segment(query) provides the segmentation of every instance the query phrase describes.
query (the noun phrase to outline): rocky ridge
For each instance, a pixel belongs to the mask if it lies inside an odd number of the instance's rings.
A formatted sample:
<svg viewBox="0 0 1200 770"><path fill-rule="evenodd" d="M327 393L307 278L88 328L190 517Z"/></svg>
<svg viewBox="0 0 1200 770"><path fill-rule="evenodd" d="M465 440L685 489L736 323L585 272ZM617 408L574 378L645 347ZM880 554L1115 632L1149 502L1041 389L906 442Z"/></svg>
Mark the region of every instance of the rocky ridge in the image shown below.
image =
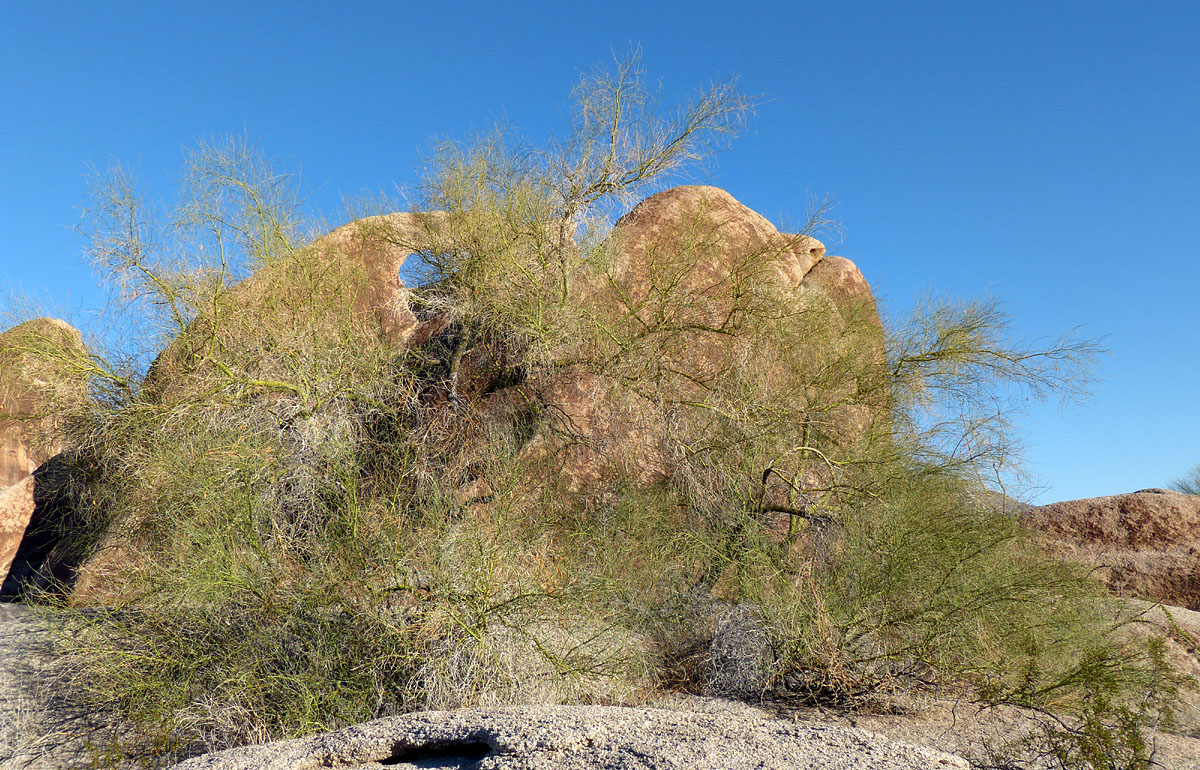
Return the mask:
<svg viewBox="0 0 1200 770"><path fill-rule="evenodd" d="M57 408L65 401L78 401L86 397L86 386L82 375L74 368L81 352L86 352L80 332L61 320L48 318L37 318L0 333L0 488L16 484L29 475L43 462L60 450L55 422Z"/></svg>
<svg viewBox="0 0 1200 770"><path fill-rule="evenodd" d="M1095 569L1097 578L1114 594L1161 602L1193 610L1200 610L1200 497L1162 489L1148 489L1128 494L1059 502L1026 510L1023 518L1044 537L1047 551L1060 558L1084 564Z"/></svg>
<svg viewBox="0 0 1200 770"><path fill-rule="evenodd" d="M811 367L834 356L863 360L867 369L883 362L883 331L869 286L851 260L826 255L824 244L809 235L784 233L719 187L685 186L665 190L643 201L617 223L608 239L614 262L603 285L579 288L594 303L654 309L669 286L689 299L685 319L702 324L720 324L734 309L728 287L761 279L808 314L821 317L821 337L812 339ZM314 311L312 291L326 295L319 302L345 311L343 334L372 336L394 348L429 348L435 358L459 343L453 317L411 306L409 289L400 280L399 269L411 254L447 248L444 214L399 213L359 220L332 231L290 257L260 270L226 292L219 330L202 315L160 353L147 376L143 397L164 404L186 401L209 388L216 367L209 362L208 347L218 335L227 355L251 362L268 359L287 337L261 345L261 329L290 327L298 315ZM524 451L553 465L551 472L580 489L620 466L650 483L664 477L669 459L661 450L665 428L629 398L616 398L617 387L607 376L571 367L544 377L531 375L507 360L504 348L480 345L467 350L455 375L454 398L468 401L484 423L514 423L526 419L530 404L537 404L543 421L536 425ZM692 334L686 347L664 352L678 381L700 383L721 379L747 352L730 349L727 336ZM878 396L856 397L854 379L830 399L839 403L822 418L825 430L847 445L863 437L882 408ZM120 566L121 542L105 541L101 554L80 566L80 584L105 594L95 575ZM459 493L464 502L488 497L487 479L467 479ZM36 515L53 528L71 514L70 506L59 504ZM22 574L46 573L33 560L54 550L52 543L39 545ZM10 580L5 592L12 596L22 590Z"/></svg>

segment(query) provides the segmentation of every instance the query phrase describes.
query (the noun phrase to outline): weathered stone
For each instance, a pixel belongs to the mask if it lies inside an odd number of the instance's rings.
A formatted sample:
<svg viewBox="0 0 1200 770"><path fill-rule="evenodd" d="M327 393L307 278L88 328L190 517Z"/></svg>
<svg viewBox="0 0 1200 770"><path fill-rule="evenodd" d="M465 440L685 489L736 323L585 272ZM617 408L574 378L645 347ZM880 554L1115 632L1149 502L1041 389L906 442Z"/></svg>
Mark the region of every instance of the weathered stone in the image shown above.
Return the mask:
<svg viewBox="0 0 1200 770"><path fill-rule="evenodd" d="M5 577L0 583L0 600L20 599L47 590L58 592L69 589L74 585L80 563L88 555L91 534L79 503L80 491L83 485L82 470L69 452L55 456L38 467L28 481L31 500L22 497L22 510L29 510L29 516Z"/></svg>
<svg viewBox="0 0 1200 770"><path fill-rule="evenodd" d="M34 481L30 475L49 457L63 448L61 416L86 400L86 383L80 372L88 357L80 333L68 324L57 319L39 318L22 324L0 334L0 585L4 582L34 511Z"/></svg>
<svg viewBox="0 0 1200 770"><path fill-rule="evenodd" d="M1121 602L1120 611L1127 617L1133 617L1133 622L1122 628L1122 633L1143 643L1152 636L1162 640L1164 660L1171 672L1185 680L1178 693L1172 731L1184 735L1191 735L1197 741L1191 755L1196 759L1196 766L1200 766L1200 612L1157 602L1152 603L1129 599Z"/></svg>
<svg viewBox="0 0 1200 770"><path fill-rule="evenodd" d="M882 361L882 332L869 288L851 261L825 255L825 246L813 237L780 233L770 222L716 187L686 186L663 191L643 201L618 222L606 246L613 262L599 286L577 286L577 301L602 307L654 305L653 293L666 291L665 284L688 297L688 322L714 323L729 313L736 294L748 282L766 282L798 304L812 305L833 320L825 325L838 339L812 342L814 362L832 349L865 342L865 358ZM225 354L239 357L237 337L250 339L244 357L252 362L261 352L251 349L257 330L287 327L299 310L278 297L283 288L297 286L312 292L311 266L316 265L323 292L350 285L352 313L394 346L455 345L453 319L436 314L420 321L409 307L398 271L412 253L467 247L501 225L457 231L444 214L389 214L353 222L317 240L296 259L283 258L229 291L222 340L235 340ZM603 375L580 367L557 372L544 379L529 380L504 360L505 352L476 346L464 356L450 398L486 397L483 413L512 411L509 402L540 403L547 418L529 449L570 447L559 456L561 473L578 486L598 479L605 465L618 460L647 480L659 477L667 461L659 452L663 427L627 389L618 392ZM152 367L146 390L166 398L187 396L202 379L206 349L214 335L203 317L168 347ZM685 348L664 352L681 382L719 379L735 361L727 334L690 334ZM879 406L838 393L836 412L820 416L832 433L849 443L865 433ZM501 392L514 386L522 390L518 399ZM865 336L858 330L860 315L867 315ZM854 389L857 382L851 377L839 387Z"/></svg>
<svg viewBox="0 0 1200 770"><path fill-rule="evenodd" d="M355 221L341 227L314 242L307 250L323 263L347 262L361 268L361 293L354 302L355 312L374 318L383 337L392 344L405 343L419 325L407 302L407 290L400 277L400 270L410 255L427 247L433 236L431 229L436 216L395 213Z"/></svg>
<svg viewBox="0 0 1200 770"><path fill-rule="evenodd" d="M764 262L782 284L794 289L825 255L825 245L810 236L781 234L767 219L740 203L724 190L709 186L680 186L655 194L640 203L617 223L612 236L616 252L614 273L619 277L633 304L637 304L654 288L657 278L678 265L689 268L682 281L682 289L703 289L711 287L714 300L720 302L719 287L738 273L756 269Z"/></svg>
<svg viewBox="0 0 1200 770"><path fill-rule="evenodd" d="M86 385L78 367L87 359L80 332L59 319L41 318L26 322L0 334L0 487L16 484L28 475L47 458L63 449L56 420L67 404L77 404L86 397Z"/></svg>
<svg viewBox="0 0 1200 770"><path fill-rule="evenodd" d="M288 331L321 327L321 322L341 327L324 331L330 334L365 335L395 346L404 346L421 326L407 303L408 292L400 277L400 269L411 254L428 248L436 238L437 214L398 213L360 219L335 230L291 254L285 254L222 294L219 326L208 316L201 316L166 347L151 366L144 390L149 397L167 401L193 396L210 365L207 359L219 345L216 356L253 370L257 361L269 353L259 349L264 333L282 346L289 344Z"/></svg>
<svg viewBox="0 0 1200 770"><path fill-rule="evenodd" d="M775 301L795 306L796 322L810 323L818 333L811 336L801 357L813 374L836 369L829 362L840 357L849 362L837 384L820 383L811 394L796 394L815 406L821 401L837 405L823 412L818 406L812 413L825 435L844 445L860 440L883 411L883 390L859 378L863 372L880 371L884 359L882 326L869 287L851 260L826 256L824 244L809 236L780 233L770 222L717 187L685 186L665 190L643 201L617 223L607 246L612 255L606 280L581 300L601 308L627 308L650 326L665 313L675 313L671 323L698 330L709 326L714 332L693 331L679 335L681 346L648 353L661 359L653 364L672 374L678 393L659 393L682 402L702 397L702 383L718 382L754 352L737 348L750 334L724 324L757 324L753 307L744 317L732 312L736 303L746 303L746 292L773 291ZM559 462L559 472L577 487L600 478L608 465L646 481L661 478L670 462L664 451L665 426L653 407L598 373L569 371L534 386L551 408L551 436L540 435ZM816 393L823 386L836 388L836 392Z"/></svg>
<svg viewBox="0 0 1200 770"><path fill-rule="evenodd" d="M668 421L677 420L702 383L719 383L756 357L755 345L776 342L758 322L796 325L797 354L777 352L762 380L765 393L776 374L794 388L795 370L811 369L812 393L774 390L792 400L785 408L808 413L818 437L848 445L866 436L881 413L881 389L861 379L883 362L883 332L868 285L851 261L825 255L825 246L811 236L782 234L767 220L716 187L676 187L648 198L621 219L571 293L572 301L616 324L680 295L682 304L667 308L684 332L663 334L663 351L641 350L626 359L630 366L660 366L659 392L648 395L624 384L640 375L611 371L582 355L582 363L564 368L530 366L508 338L464 341L460 319L427 307L414 314L398 271L412 253L484 252L504 245L486 221L451 222L445 214L395 214L353 222L268 265L224 294L219 325L202 315L153 364L144 391L149 398L172 404L222 390L234 371L269 372L282 351L296 357L307 336L324 333L321 323L346 324L337 331L369 346L420 350L407 360L421 367L421 430L434 437L453 435L464 449L438 471L457 486L456 497L464 503L488 499L494 491L474 448L494 428L517 435L525 458L536 465L529 488L553 479L576 491L614 476L647 484L668 477L677 450ZM99 554L82 571L80 590L101 587L91 576L104 574ZM787 500L791 490L771 476L763 501ZM738 303L750 305L732 328L717 328ZM438 368L461 350L453 377ZM827 480L808 479L815 487L828 487ZM229 369L213 363L213 357L229 362ZM109 550L120 561L119 543ZM344 350L347 336L334 340Z"/></svg>
<svg viewBox="0 0 1200 770"><path fill-rule="evenodd" d="M1110 591L1119 595L1137 597L1200 611L1200 497L1162 489L1148 489L1128 494L1060 502L1030 509L1024 513L1025 520L1045 537L1047 551L1059 557L1093 566Z"/></svg>
<svg viewBox="0 0 1200 770"><path fill-rule="evenodd" d="M34 509L34 479L30 476L11 486L0 489L0 586L4 582Z"/></svg>
<svg viewBox="0 0 1200 770"><path fill-rule="evenodd" d="M663 710L589 706L534 706L504 709L422 713L379 720L319 736L221 752L192 759L175 766L179 770L301 770L327 767L374 768L386 765L402 768L459 768L467 770L653 770L676 768L790 770L928 770L932 768L969 768L965 759L932 750L890 741L872 733L846 727L770 719L751 712L695 713Z"/></svg>
<svg viewBox="0 0 1200 770"><path fill-rule="evenodd" d="M806 275L808 285L818 288L830 296L838 307L848 310L855 309L859 306L865 306L871 311L875 310L874 299L868 283L852 260L831 255L817 262ZM874 320L878 321L877 314Z"/></svg>

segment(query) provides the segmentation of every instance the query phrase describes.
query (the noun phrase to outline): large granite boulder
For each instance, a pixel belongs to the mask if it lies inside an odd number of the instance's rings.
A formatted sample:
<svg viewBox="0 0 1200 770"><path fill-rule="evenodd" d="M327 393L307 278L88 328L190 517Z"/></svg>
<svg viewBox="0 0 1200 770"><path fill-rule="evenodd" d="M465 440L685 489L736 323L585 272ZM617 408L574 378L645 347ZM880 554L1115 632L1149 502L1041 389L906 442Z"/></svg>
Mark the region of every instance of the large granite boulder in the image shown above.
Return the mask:
<svg viewBox="0 0 1200 770"><path fill-rule="evenodd" d="M395 214L353 222L277 260L219 296L213 316L200 316L164 350L152 367L143 392L150 401L169 406L195 400L199 408L220 408L219 399L240 376L246 385L232 394L235 408L249 396L285 421L302 410L271 375L309 357L310 382L354 362L357 350L417 373L417 394L406 381L402 407L416 415L402 427L418 442L430 437L431 476L456 489L461 503L482 502L494 496L483 443L498 435L513 439L533 469L516 494L538 494L551 482L578 491L607 478L654 483L668 477L680 450L672 435L683 419L708 420L702 388L721 386L755 367L767 409L810 417L822 445L850 445L866 436L885 409L883 388L868 380L883 370L884 336L870 288L852 261L826 255L823 243L807 235L780 233L772 224L719 188L687 185L650 196L622 218L583 266L571 291L572 310L600 323L578 326L589 340L576 351L567 340L561 359L530 364L518 335L490 328L469 340L450 302L414 303L399 270L412 254L506 254L513 238L527 238L569 259L580 256L554 232L506 232L511 223L437 213ZM656 328L654 343L617 357L590 339L624 323L626 339L643 320ZM761 500L788 504L796 484L770 477ZM331 346L311 340L333 333L339 359L323 367L317 357ZM774 387L801 370L812 386ZM85 565L79 586L100 586L87 575L100 573ZM103 550L119 562L120 543L106 543ZM783 328L794 332L782 346L772 332ZM828 479L807 479L808 486L829 488Z"/></svg>
<svg viewBox="0 0 1200 770"><path fill-rule="evenodd" d="M608 285L614 290L601 296L602 301L615 302L643 315L661 310L660 296L687 295L693 304L681 313L682 319L715 330L706 337L688 337L689 347L674 353L687 378L703 382L720 376L740 363L729 358L728 332L754 333L754 326L778 318L778 310L765 307L760 295L770 291L771 298L791 308L792 315L783 320L798 323L813 322L814 327L838 339L851 332L868 336L862 355L881 361L883 352L882 328L870 288L852 261L826 255L825 245L809 235L780 233L771 223L720 188L708 186L680 186L658 193L640 203L617 223L610 238L615 255ZM810 340L813 350L838 343L837 339Z"/></svg>
<svg viewBox="0 0 1200 770"><path fill-rule="evenodd" d="M1095 567L1097 575L1113 593L1200 611L1200 497L1162 489L1149 489L1127 494L1060 502L1028 509L1023 515L1028 524L1044 536L1047 550L1053 555Z"/></svg>
<svg viewBox="0 0 1200 770"><path fill-rule="evenodd" d="M673 768L792 770L928 770L932 768L969 768L969 763L956 756L888 740L877 735L847 727L766 719L755 713L695 713L661 710L590 706L567 707L535 706L503 709L421 713L378 720L328 734L277 743L229 750L192 759L175 766L179 770L301 770L335 766L345 768L458 768L472 770L654 770Z"/></svg>
<svg viewBox="0 0 1200 770"><path fill-rule="evenodd" d="M719 187L681 185L646 198L618 221L605 246L612 254L603 280L579 301L592 304L607 325L632 316L647 327L679 329L662 335L666 345L637 353L638 374L657 383L652 400L682 403L702 400L705 387L727 380L768 351L751 349L764 330L771 323L805 324L804 350L779 365L806 369L815 392L787 394L811 408L809 413L833 442L847 446L862 438L885 408L883 389L861 380L859 374L882 372L885 337L869 286L851 260L827 256L824 244L809 235L780 233L768 220ZM628 373L606 374L570 369L548 382L535 384L547 404L558 440L546 441L560 462L559 472L580 487L601 477L607 465L616 464L647 481L663 477L670 462L661 442L666 429L648 401L617 385ZM818 395L822 377L840 367L836 385ZM779 373L766 370L764 380Z"/></svg>
<svg viewBox="0 0 1200 770"><path fill-rule="evenodd" d="M48 318L40 318L23 323L0 334L0 585L5 581L34 512L35 482L31 475L49 458L64 448L63 417L82 405L88 396L84 374L89 356L79 332L64 321Z"/></svg>
<svg viewBox="0 0 1200 770"><path fill-rule="evenodd" d="M796 290L809 272L824 258L826 249L820 241L809 236L781 234L766 218L737 201L732 195L717 187L696 185L674 187L645 199L619 220L612 235L616 248L613 273L621 278L622 290L629 295L631 304L638 305L666 281L681 282L684 287L705 290L713 299L713 310L720 311L728 308L728 297L723 290L732 274L755 269L762 263L775 273L778 281ZM686 269L685 275L672 275L680 268Z"/></svg>
<svg viewBox="0 0 1200 770"><path fill-rule="evenodd" d="M285 254L215 298L214 310L196 319L159 354L146 377L145 392L149 398L166 402L191 398L204 393L212 372L233 361L251 372L277 351L300 342L288 333L294 330L309 332L316 329L350 339L360 337L402 347L420 326L409 306L400 270L409 256L430 244L440 216L397 213L354 221L289 254Z"/></svg>
<svg viewBox="0 0 1200 770"><path fill-rule="evenodd" d="M152 367L145 392L171 402L212 391L206 375L218 372L209 357L215 346L251 371L269 368L269 358L290 346L285 329L333 307L332 318L348 317L344 335L362 334L397 349L422 348L427 360L446 360L458 347L466 347L449 388L444 382L428 388L426 403L473 404L472 412L488 423L521 423L529 451L557 462L554 474L578 488L602 478L615 464L648 482L662 477L668 461L662 450L664 426L650 401L619 385L623 377L585 365L531 371L507 343L463 345L457 319L436 308L412 308L398 271L413 253L487 250L506 246L487 239L505 237L505 222L453 221L444 213L394 214L352 222L260 271L227 292L219 331L203 316L165 350ZM883 333L870 288L850 260L826 256L824 245L811 236L780 233L770 222L716 187L684 185L650 196L621 219L602 248L610 262L574 289L573 301L599 316L662 313L668 293L687 302L670 309L682 331L660 354L637 353L671 375L677 389L666 397L690 401L692 385L720 381L751 354L732 343L757 321L745 311L747 286L793 304L796 319L817 319L804 361L817 378L837 356L877 367L883 363ZM883 409L883 389L863 387L853 374L838 382L839 392L823 394L833 406L816 417L827 433L846 445L862 437ZM542 415L534 431L525 428L533 412ZM553 245L557 235L548 232L542 240Z"/></svg>
<svg viewBox="0 0 1200 770"><path fill-rule="evenodd" d="M67 405L78 405L86 396L86 384L81 371L88 357L80 332L59 319L40 318L23 323L0 334L0 488L15 484L32 473L39 465L62 448L58 420Z"/></svg>

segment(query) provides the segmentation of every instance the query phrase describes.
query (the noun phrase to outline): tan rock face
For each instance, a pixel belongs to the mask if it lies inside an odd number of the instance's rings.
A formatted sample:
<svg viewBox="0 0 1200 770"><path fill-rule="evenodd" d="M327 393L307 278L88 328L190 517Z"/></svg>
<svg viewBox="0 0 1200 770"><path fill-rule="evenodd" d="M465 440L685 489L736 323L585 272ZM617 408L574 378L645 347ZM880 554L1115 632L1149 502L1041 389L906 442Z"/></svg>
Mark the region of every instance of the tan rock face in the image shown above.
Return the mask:
<svg viewBox="0 0 1200 770"><path fill-rule="evenodd" d="M1151 489L1128 494L1061 502L1030 509L1025 514L1026 521L1045 536L1048 550L1054 555L1095 566L1110 591L1120 595L1158 601L1200 611L1200 497L1162 489Z"/></svg>
<svg viewBox="0 0 1200 770"><path fill-rule="evenodd" d="M56 319L42 318L27 322L0 334L0 585L4 582L34 513L34 471L49 458L64 448L59 419L64 410L81 403L87 396L86 385L79 368L87 356L80 333L68 324Z"/></svg>
<svg viewBox="0 0 1200 770"><path fill-rule="evenodd" d="M31 447L25 437L25 432L20 425L9 424L0 427L0 480L10 485L18 482L29 475L36 468L37 463L29 454Z"/></svg>
<svg viewBox="0 0 1200 770"><path fill-rule="evenodd" d="M1191 679L1191 684L1182 688L1175 716L1175 732L1197 738L1197 745L1191 755L1200 758L1200 612L1166 604L1148 604L1132 599L1127 601L1125 609L1133 611L1136 622L1126 633L1132 632L1136 638L1144 639L1149 636L1157 636L1164 641L1166 662L1174 673Z"/></svg>
<svg viewBox="0 0 1200 770"><path fill-rule="evenodd" d="M780 233L770 222L717 187L685 186L668 189L643 201L617 223L611 238L616 252L612 283L620 289L623 304L658 308L655 298L670 292L690 294L698 299L693 320L723 326L731 323L730 312L736 307L750 307L750 311L732 318L733 325L753 326L764 321L754 315L754 300L746 300L747 293L770 291L777 301L794 306L798 323L803 315L823 317L822 322L811 324L824 338L810 340L815 357L820 349L850 344L847 334L864 334L870 338L861 354L881 362L883 354L882 328L869 285L851 260L826 255L825 245L807 235ZM728 349L718 334L711 336L716 347L705 351L699 338L690 339L691 345L680 353L680 363L691 376L701 380L718 375L730 364Z"/></svg>
<svg viewBox="0 0 1200 770"><path fill-rule="evenodd" d="M343 262L357 267L360 292L353 305L358 313L374 319L385 339L396 344L404 342L417 329L418 321L406 302L406 289L398 274L409 255L426 247L431 237L431 218L405 213L396 213L356 221L341 227L314 242L309 250L323 263Z"/></svg>
<svg viewBox="0 0 1200 770"><path fill-rule="evenodd" d="M683 279L684 287L713 287L715 299L719 287L738 271L759 261L768 261L781 282L794 289L825 255L825 246L813 237L780 233L768 220L739 202L723 189L709 186L680 186L658 193L643 201L619 221L612 236L618 248L617 271L635 302L650 290L656 269L669 268L678 254L689 253L695 257L686 264L690 269Z"/></svg>
<svg viewBox="0 0 1200 770"><path fill-rule="evenodd" d="M866 306L869 312L875 313L876 323L878 318L872 293L866 280L853 262L843 257L831 256L821 259L806 275L808 288L821 291L845 312L856 310L861 306Z"/></svg>
<svg viewBox="0 0 1200 770"><path fill-rule="evenodd" d="M827 367L839 353L878 365L884 361L882 326L868 284L851 260L826 256L824 244L811 236L780 233L770 222L717 187L685 186L666 190L643 201L617 223L610 239L612 267L605 285L586 300L604 307L630 308L649 326L671 313L679 327L711 328L712 334L681 333L679 344L654 352L664 369L676 373L682 389L720 380L755 352L738 349L736 338L754 336L743 331L759 322L745 293L767 291L786 304L795 304L797 320L806 313L822 316L804 354L792 356L779 366ZM577 440L560 457L565 475L582 481L596 479L605 462L636 469L635 477L651 479L661 474L669 460L661 453L663 427L646 418L650 410L639 408L636 397L617 403L606 395L614 389L600 377L588 374L588 383L567 374L542 389L558 418L555 428ZM820 417L828 431L847 444L863 436L883 405L852 398L858 381L851 375L838 384L846 393L823 394L828 400L846 402Z"/></svg>
<svg viewBox="0 0 1200 770"><path fill-rule="evenodd" d="M16 484L27 476L47 458L61 449L56 433L56 419L65 401L77 403L86 396L86 385L74 365L86 355L80 333L68 324L56 319L42 318L27 322L0 334L0 487Z"/></svg>
<svg viewBox="0 0 1200 770"><path fill-rule="evenodd" d="M399 213L362 219L340 227L293 254L285 255L230 289L220 299L220 324L203 315L167 346L152 365L146 381L147 393L167 400L193 394L205 375L208 358L245 364L269 358L271 350L296 348L288 330L318 329L347 338L364 335L398 346L407 343L420 324L407 303L407 291L398 274L408 256L427 247L434 237L438 216Z"/></svg>
<svg viewBox="0 0 1200 770"><path fill-rule="evenodd" d="M14 485L0 489L0 584L3 584L34 510L34 477L28 476Z"/></svg>

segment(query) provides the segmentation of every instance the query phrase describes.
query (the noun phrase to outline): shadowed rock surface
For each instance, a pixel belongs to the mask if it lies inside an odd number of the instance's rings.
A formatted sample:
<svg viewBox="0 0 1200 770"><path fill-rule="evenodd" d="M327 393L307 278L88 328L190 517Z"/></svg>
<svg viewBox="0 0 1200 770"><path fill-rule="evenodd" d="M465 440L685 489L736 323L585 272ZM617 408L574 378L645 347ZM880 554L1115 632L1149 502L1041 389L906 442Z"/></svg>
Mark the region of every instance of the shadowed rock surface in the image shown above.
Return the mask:
<svg viewBox="0 0 1200 770"><path fill-rule="evenodd" d="M1200 611L1200 497L1162 489L1148 489L1134 493L1061 502L1029 509L1024 515L1026 521L1045 536L1047 550L1053 555L1095 567L1097 575L1114 594L1156 601Z"/></svg>
<svg viewBox="0 0 1200 770"><path fill-rule="evenodd" d="M431 712L379 720L325 735L216 753L192 759L175 766L179 770L300 770L333 766L349 768L456 768L467 770L652 770L671 768L726 770L750 768L824 770L929 770L933 768L969 768L968 762L948 754L889 741L877 735L850 728L767 719L755 713L693 713L647 709L584 706L578 707L532 707L454 712Z"/></svg>
<svg viewBox="0 0 1200 770"><path fill-rule="evenodd" d="M17 553L34 510L34 478L27 477L18 483L6 488L0 488L0 584L2 584Z"/></svg>
<svg viewBox="0 0 1200 770"><path fill-rule="evenodd" d="M57 591L74 586L80 565L92 550L90 542L92 532L86 525L85 516L78 502L84 478L77 458L67 451L44 462L24 483L28 496L22 494L17 501L21 508L30 512L11 560L7 574L0 582L0 601L18 600L46 590Z"/></svg>
<svg viewBox="0 0 1200 770"><path fill-rule="evenodd" d="M34 480L30 477L40 465L63 448L58 421L64 407L82 402L87 396L86 384L79 367L87 361L87 352L79 332L68 324L57 319L39 318L22 324L0 334L0 583L4 582L35 510Z"/></svg>

